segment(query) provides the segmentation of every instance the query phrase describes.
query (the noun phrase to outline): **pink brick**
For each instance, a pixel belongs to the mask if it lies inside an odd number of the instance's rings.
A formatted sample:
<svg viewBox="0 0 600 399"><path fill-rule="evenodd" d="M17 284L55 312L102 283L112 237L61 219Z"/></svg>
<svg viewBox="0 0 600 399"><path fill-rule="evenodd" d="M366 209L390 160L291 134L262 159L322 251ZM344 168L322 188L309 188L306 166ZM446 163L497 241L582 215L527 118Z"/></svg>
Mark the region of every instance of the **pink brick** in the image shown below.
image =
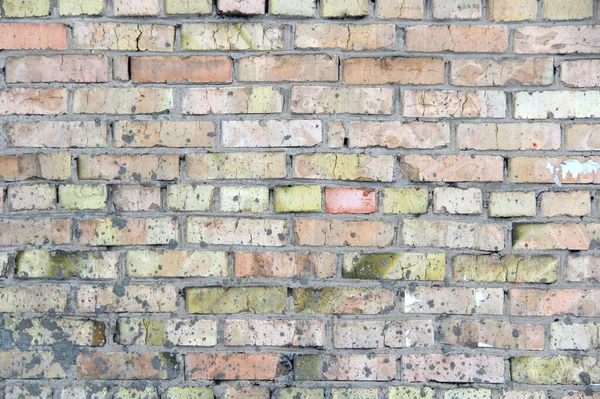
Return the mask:
<svg viewBox="0 0 600 399"><path fill-rule="evenodd" d="M567 263L566 273L568 281L600 281L600 257L596 256L569 256Z"/></svg>
<svg viewBox="0 0 600 399"><path fill-rule="evenodd" d="M281 347L294 346L300 347L313 346L323 346L325 342L325 322L320 320L225 320L224 329L224 344L232 346L277 346Z"/></svg>
<svg viewBox="0 0 600 399"><path fill-rule="evenodd" d="M327 213L350 214L359 214L374 213L377 208L377 195L375 189L333 188L327 188L325 191L326 211Z"/></svg>
<svg viewBox="0 0 600 399"><path fill-rule="evenodd" d="M425 355L406 355L401 357L401 373L404 380L415 382L442 382L465 383L475 382L490 383L504 383L504 358L500 356L464 355L455 355L427 354Z"/></svg>
<svg viewBox="0 0 600 399"><path fill-rule="evenodd" d="M29 82L64 82L83 83L87 82L91 83L106 82L109 80L108 60L106 56L102 55L56 55L54 56L36 56L12 57L7 60L6 65L6 81L10 83Z"/></svg>
<svg viewBox="0 0 600 399"><path fill-rule="evenodd" d="M596 317L600 317L600 291L557 290L527 289L512 289L509 291L510 305L510 314L517 316L543 316L566 315Z"/></svg>
<svg viewBox="0 0 600 399"><path fill-rule="evenodd" d="M313 277L322 278L333 277L335 270L335 257L333 253L310 252L306 253L300 252L236 252L234 258L234 273L236 277L273 277L277 278L308 277Z"/></svg>

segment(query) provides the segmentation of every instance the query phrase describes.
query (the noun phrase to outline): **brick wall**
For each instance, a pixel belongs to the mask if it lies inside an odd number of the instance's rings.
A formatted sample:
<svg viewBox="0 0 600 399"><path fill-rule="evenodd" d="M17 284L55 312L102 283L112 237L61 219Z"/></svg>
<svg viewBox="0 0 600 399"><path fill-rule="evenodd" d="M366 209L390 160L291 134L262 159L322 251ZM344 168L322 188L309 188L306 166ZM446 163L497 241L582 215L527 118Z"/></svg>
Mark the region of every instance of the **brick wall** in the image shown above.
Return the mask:
<svg viewBox="0 0 600 399"><path fill-rule="evenodd" d="M600 178L600 33L597 0L268 0L141 0L4 0L0 0L0 397L7 399L238 399L600 399L600 227L596 184Z"/></svg>

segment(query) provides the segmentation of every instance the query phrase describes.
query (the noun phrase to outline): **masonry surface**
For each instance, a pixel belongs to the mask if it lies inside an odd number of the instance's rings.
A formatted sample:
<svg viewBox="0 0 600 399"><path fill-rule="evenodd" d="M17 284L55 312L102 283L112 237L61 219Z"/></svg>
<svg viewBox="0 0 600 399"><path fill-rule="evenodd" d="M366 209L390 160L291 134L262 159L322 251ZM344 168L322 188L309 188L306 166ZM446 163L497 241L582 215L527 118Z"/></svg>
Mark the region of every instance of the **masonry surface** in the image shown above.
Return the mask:
<svg viewBox="0 0 600 399"><path fill-rule="evenodd" d="M600 399L600 227L597 189L600 178L600 33L597 0L108 0L0 0L0 399Z"/></svg>

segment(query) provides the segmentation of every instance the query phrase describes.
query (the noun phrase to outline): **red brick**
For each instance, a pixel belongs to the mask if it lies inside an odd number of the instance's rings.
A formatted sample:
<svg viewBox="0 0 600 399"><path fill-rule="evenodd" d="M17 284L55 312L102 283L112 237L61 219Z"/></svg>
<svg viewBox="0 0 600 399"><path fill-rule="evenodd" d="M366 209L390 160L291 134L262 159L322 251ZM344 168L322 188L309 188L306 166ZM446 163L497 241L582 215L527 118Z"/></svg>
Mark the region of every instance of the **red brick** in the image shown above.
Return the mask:
<svg viewBox="0 0 600 399"><path fill-rule="evenodd" d="M363 214L376 212L377 208L377 194L374 189L346 188L327 188L325 191L325 205L327 213L344 214Z"/></svg>
<svg viewBox="0 0 600 399"><path fill-rule="evenodd" d="M273 380L284 375L288 372L281 355L265 353L255 354L220 353L216 354L202 353L195 354L185 354L186 378L194 380L196 379L205 380Z"/></svg>
<svg viewBox="0 0 600 399"><path fill-rule="evenodd" d="M132 81L135 83L164 83L168 82L177 83L228 83L232 81L232 72L233 64L230 57L220 56L161 57L156 56L154 57L131 57L130 60Z"/></svg>
<svg viewBox="0 0 600 399"><path fill-rule="evenodd" d="M510 305L509 309L510 315L519 316L544 316L569 315L587 317L600 317L600 291L583 291L563 289L562 290L554 289L550 290L534 289L511 289L509 292Z"/></svg>
<svg viewBox="0 0 600 399"><path fill-rule="evenodd" d="M79 354L76 359L76 368L75 377L79 380L157 380L172 379L176 377L178 366L176 356L170 353L160 353L154 352L140 353L112 352L104 353L94 352L89 354Z"/></svg>
<svg viewBox="0 0 600 399"><path fill-rule="evenodd" d="M27 50L31 49L50 50L65 50L67 47L67 26L63 24L22 23L0 23L0 49L11 50Z"/></svg>
<svg viewBox="0 0 600 399"><path fill-rule="evenodd" d="M504 383L504 358L500 356L468 355L463 355L459 354L455 355L426 354L424 355L406 355L401 357L401 373L404 380L415 382L442 382L465 383L475 382L490 383Z"/></svg>
<svg viewBox="0 0 600 399"><path fill-rule="evenodd" d="M41 246L67 244L71 243L71 223L70 219L54 218L38 218L18 219L4 219L0 220L0 246L13 246L30 245Z"/></svg>

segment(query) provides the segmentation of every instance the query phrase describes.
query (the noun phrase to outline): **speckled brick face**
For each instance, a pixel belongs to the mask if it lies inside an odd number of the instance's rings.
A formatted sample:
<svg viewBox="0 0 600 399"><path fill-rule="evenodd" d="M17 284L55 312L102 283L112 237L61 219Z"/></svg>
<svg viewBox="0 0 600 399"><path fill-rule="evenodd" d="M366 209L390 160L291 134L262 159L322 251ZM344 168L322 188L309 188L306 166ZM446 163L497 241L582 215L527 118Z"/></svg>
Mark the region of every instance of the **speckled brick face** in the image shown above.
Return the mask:
<svg viewBox="0 0 600 399"><path fill-rule="evenodd" d="M600 156L600 2L587 0L0 0L0 399L600 399Z"/></svg>

